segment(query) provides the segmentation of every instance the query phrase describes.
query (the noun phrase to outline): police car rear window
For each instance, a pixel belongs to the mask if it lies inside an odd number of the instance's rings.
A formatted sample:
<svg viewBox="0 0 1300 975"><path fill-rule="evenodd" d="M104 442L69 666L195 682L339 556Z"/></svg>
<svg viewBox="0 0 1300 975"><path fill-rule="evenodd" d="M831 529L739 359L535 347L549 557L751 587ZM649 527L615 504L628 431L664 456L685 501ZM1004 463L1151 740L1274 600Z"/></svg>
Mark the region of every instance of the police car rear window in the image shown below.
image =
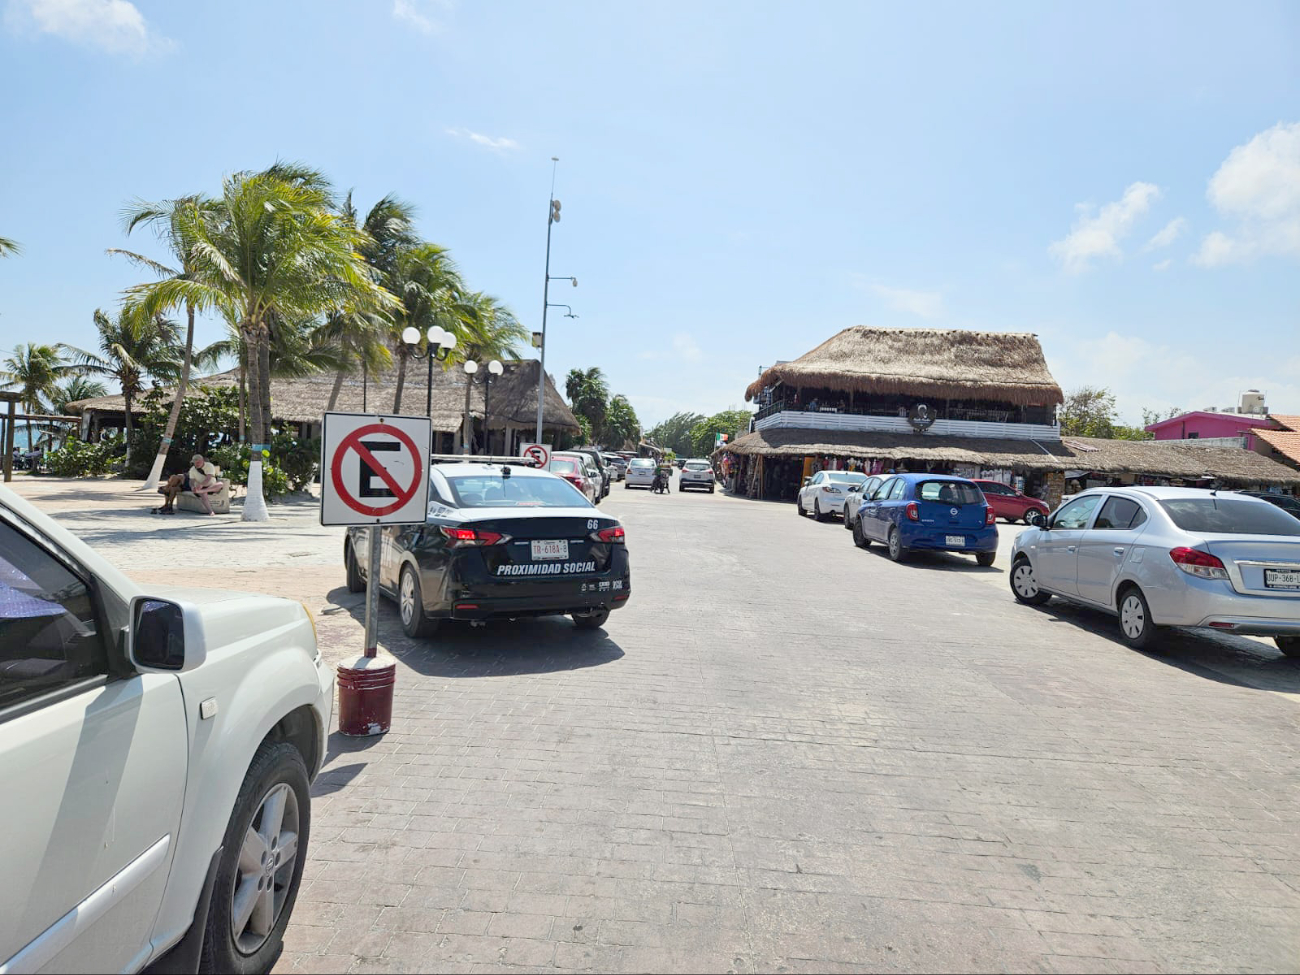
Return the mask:
<svg viewBox="0 0 1300 975"><path fill-rule="evenodd" d="M572 485L558 477L504 477L496 475L467 475L447 477L457 506L471 508L502 507L590 507L589 502Z"/></svg>

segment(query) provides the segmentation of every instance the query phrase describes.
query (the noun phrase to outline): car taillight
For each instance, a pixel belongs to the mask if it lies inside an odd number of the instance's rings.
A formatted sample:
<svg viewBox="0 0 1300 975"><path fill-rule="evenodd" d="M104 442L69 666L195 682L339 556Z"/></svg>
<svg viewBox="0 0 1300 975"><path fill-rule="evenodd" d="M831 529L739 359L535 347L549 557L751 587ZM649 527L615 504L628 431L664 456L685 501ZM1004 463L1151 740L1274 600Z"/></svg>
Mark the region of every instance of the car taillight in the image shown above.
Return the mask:
<svg viewBox="0 0 1300 975"><path fill-rule="evenodd" d="M906 515L909 520L914 521L919 521L919 507L914 501L906 506Z"/></svg>
<svg viewBox="0 0 1300 975"><path fill-rule="evenodd" d="M842 492L839 488L831 486L826 486L822 489L827 493L832 494L839 494Z"/></svg>
<svg viewBox="0 0 1300 975"><path fill-rule="evenodd" d="M1169 552L1170 557L1179 569L1191 575L1207 579L1228 579L1228 573L1221 560L1207 552L1186 547L1178 547Z"/></svg>
<svg viewBox="0 0 1300 975"><path fill-rule="evenodd" d="M991 525L995 524L996 516L994 510L991 506L986 506L986 525Z"/></svg>
<svg viewBox="0 0 1300 975"><path fill-rule="evenodd" d="M510 536L501 533L474 529L441 526L440 531L447 540L447 547L452 548L482 547L502 544L510 540Z"/></svg>
<svg viewBox="0 0 1300 975"><path fill-rule="evenodd" d="M625 544L625 531L622 526L616 525L611 527L605 528L593 533L590 537L594 540L606 543L621 544Z"/></svg>

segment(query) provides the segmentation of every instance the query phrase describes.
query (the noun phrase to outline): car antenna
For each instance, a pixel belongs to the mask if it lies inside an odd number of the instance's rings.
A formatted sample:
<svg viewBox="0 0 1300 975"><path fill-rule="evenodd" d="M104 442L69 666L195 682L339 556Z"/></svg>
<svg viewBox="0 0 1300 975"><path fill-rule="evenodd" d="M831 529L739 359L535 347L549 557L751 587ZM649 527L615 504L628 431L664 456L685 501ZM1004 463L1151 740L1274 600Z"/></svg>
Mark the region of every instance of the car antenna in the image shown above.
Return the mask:
<svg viewBox="0 0 1300 975"><path fill-rule="evenodd" d="M507 479L512 476L511 467L508 465L503 465L501 469L501 474L503 479Z"/></svg>

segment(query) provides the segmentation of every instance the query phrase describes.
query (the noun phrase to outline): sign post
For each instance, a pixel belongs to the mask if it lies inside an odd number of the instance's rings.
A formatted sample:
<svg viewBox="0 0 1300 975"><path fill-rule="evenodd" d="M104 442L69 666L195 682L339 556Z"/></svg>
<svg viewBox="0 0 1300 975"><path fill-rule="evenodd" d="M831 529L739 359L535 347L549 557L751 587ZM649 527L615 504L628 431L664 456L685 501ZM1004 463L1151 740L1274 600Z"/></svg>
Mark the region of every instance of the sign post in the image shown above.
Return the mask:
<svg viewBox="0 0 1300 975"><path fill-rule="evenodd" d="M396 662L389 654L378 654L378 604L381 563L381 533L385 525L424 524L427 515L430 420L426 418L386 415L326 413L323 418L321 470L322 488L320 519L321 525L368 526L364 649L362 655L338 666L340 732L354 737L386 733L390 726ZM359 556L353 547L350 558Z"/></svg>
<svg viewBox="0 0 1300 975"><path fill-rule="evenodd" d="M525 443L520 445L520 456L532 460L537 468L543 470L548 470L552 451L551 444Z"/></svg>

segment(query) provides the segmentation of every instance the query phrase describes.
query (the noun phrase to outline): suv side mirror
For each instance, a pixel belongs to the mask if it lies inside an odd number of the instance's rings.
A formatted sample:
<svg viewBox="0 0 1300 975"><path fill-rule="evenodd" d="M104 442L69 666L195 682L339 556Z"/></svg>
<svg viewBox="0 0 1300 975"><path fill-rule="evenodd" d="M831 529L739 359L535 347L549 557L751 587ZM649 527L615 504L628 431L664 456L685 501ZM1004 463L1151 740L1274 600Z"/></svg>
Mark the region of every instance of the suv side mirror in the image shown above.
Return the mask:
<svg viewBox="0 0 1300 975"><path fill-rule="evenodd" d="M171 601L147 596L138 596L131 600L131 623L128 638L128 651L131 662L139 671L172 673L191 670L202 664L206 656L202 622L196 608Z"/></svg>
<svg viewBox="0 0 1300 975"><path fill-rule="evenodd" d="M1027 516L1027 520L1030 526L1045 530L1051 527L1048 518L1040 511L1034 508Z"/></svg>

